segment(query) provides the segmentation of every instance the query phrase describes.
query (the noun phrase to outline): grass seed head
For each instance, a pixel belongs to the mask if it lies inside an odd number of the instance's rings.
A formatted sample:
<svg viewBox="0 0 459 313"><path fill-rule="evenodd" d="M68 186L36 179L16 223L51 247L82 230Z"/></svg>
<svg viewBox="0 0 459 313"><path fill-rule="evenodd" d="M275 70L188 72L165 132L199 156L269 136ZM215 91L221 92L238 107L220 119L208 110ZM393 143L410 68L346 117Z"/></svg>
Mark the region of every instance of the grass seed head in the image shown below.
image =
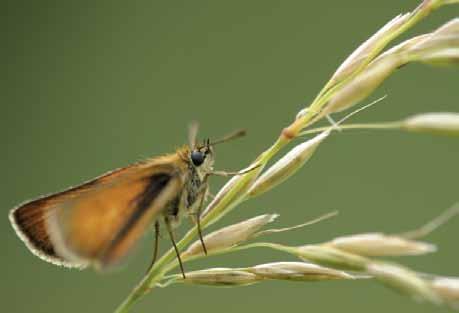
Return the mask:
<svg viewBox="0 0 459 313"><path fill-rule="evenodd" d="M445 112L439 113L428 113L418 114L408 118L402 121L402 128L408 131L428 133L446 135L450 135L459 136L459 113Z"/></svg>
<svg viewBox="0 0 459 313"><path fill-rule="evenodd" d="M412 48L410 52L413 54L415 59L425 63L444 65L450 64L459 63L459 18L455 18L442 26L432 33L427 37Z"/></svg>
<svg viewBox="0 0 459 313"><path fill-rule="evenodd" d="M284 181L299 170L309 159L313 154L322 141L329 137L330 131L324 131L313 138L296 146L261 175L249 190L248 194L251 196L257 196L273 188Z"/></svg>
<svg viewBox="0 0 459 313"><path fill-rule="evenodd" d="M334 94L326 105L321 113L321 117L329 114L346 110L367 97L396 69L409 62L416 61L427 63L440 63L442 64L459 63L459 18L456 18L431 33L415 37L405 41L382 54L370 63L366 68ZM395 31L404 24L410 15L402 15L387 24L381 31L381 38L378 38L378 33L362 46L361 53L358 48L345 63L344 69L338 71L338 77L342 76L346 72L359 65L359 62L364 62L366 54L373 49L375 44L380 44L384 37ZM356 55L362 54L361 61ZM434 1L430 1L428 5L434 5ZM372 43L372 40L377 40ZM367 45L367 48L362 48Z"/></svg>
<svg viewBox="0 0 459 313"><path fill-rule="evenodd" d="M239 223L224 227L207 235L203 238L208 252L211 253L219 250L223 250L232 247L249 239L259 231L265 225L274 221L279 216L276 214L265 214L241 222ZM198 240L191 244L187 250L183 254L184 258L203 254L202 243Z"/></svg>
<svg viewBox="0 0 459 313"><path fill-rule="evenodd" d="M213 268L210 269L187 272L185 279L181 278L178 278L178 281L185 283L192 284L229 287L234 286L244 286L253 284L258 282L263 279L252 273L242 270L227 268Z"/></svg>
<svg viewBox="0 0 459 313"><path fill-rule="evenodd" d="M271 279L285 280L302 281L313 281L332 280L353 279L354 277L345 272L309 263L301 262L275 262L273 263L262 264L250 268L249 271L264 278Z"/></svg>
<svg viewBox="0 0 459 313"><path fill-rule="evenodd" d="M375 48L376 48L390 35L395 31L401 27L409 18L410 14L402 14L397 16L388 22L379 30L367 40L358 47L342 64L337 70L334 74L332 78L333 83L339 82L347 77L351 74L362 65L362 63L366 62L371 55Z"/></svg>
<svg viewBox="0 0 459 313"><path fill-rule="evenodd" d="M372 62L360 73L348 83L334 94L325 106L320 116L323 116L348 109L357 103L366 98L388 77L392 74L392 72L400 66L405 63L405 59L398 55L388 55L384 58L381 58Z"/></svg>
<svg viewBox="0 0 459 313"><path fill-rule="evenodd" d="M371 262L367 268L367 273L373 276L373 277L387 286L403 294L410 296L416 300L421 301L426 301L437 304L441 303L441 300L433 289L432 289L427 281L421 278L414 272L404 267L397 265L384 262Z"/></svg>
<svg viewBox="0 0 459 313"><path fill-rule="evenodd" d="M459 308L459 278L453 277L455 278L449 277L440 277L433 280L432 279L431 286L438 296L442 298L446 302L456 308Z"/></svg>
<svg viewBox="0 0 459 313"><path fill-rule="evenodd" d="M324 266L328 266L345 270L358 271L364 270L369 261L369 260L361 256L350 253L331 247L324 245L306 245L291 249L290 252L296 255L302 259L306 261L310 261Z"/></svg>
<svg viewBox="0 0 459 313"><path fill-rule="evenodd" d="M420 255L437 251L436 250L436 246L432 244L418 241L411 240L396 236L379 233L364 233L366 234L361 234L338 237L326 244L330 246L345 251L363 256L393 256L416 255Z"/></svg>

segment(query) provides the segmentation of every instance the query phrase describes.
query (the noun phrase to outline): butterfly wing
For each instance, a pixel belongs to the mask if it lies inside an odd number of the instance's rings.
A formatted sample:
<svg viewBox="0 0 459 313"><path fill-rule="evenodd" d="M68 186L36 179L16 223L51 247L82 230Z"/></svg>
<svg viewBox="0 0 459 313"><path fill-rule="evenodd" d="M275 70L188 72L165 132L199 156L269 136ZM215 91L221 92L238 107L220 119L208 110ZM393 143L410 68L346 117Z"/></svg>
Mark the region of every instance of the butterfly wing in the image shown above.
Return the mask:
<svg viewBox="0 0 459 313"><path fill-rule="evenodd" d="M129 252L151 222L164 208L168 203L177 197L183 185L185 172L178 170L171 157L155 159L111 172L79 186L23 204L10 212L10 219L18 234L33 253L45 260L55 264L71 267L84 267L93 262L103 267L117 263Z"/></svg>

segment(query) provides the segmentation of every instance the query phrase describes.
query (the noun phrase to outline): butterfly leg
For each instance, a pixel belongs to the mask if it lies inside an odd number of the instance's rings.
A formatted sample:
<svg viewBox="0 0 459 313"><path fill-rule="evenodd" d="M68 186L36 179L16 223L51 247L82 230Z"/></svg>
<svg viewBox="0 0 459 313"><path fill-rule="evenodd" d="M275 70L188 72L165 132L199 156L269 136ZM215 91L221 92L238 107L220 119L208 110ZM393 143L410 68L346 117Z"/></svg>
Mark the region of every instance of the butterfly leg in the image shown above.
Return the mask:
<svg viewBox="0 0 459 313"><path fill-rule="evenodd" d="M207 256L207 249L205 245L202 233L202 229L200 221L201 216L201 212L204 205L204 202L208 193L209 187L208 183L207 183L209 175L205 175L197 192L197 201L196 199L197 206L192 206L190 209L189 214L192 218L193 222L196 224L199 238L200 241L204 252Z"/></svg>
<svg viewBox="0 0 459 313"><path fill-rule="evenodd" d="M166 216L164 219L165 224L174 248L180 267L183 278L186 279L185 273L182 261L180 255L180 253L175 242L174 234L171 225L171 223L168 217Z"/></svg>
<svg viewBox="0 0 459 313"><path fill-rule="evenodd" d="M201 192L201 194L198 208L196 212L196 221L199 238L205 255L207 255L207 249L203 238L201 225L200 221L201 213L204 203L205 198L208 191L208 187L207 183L202 185L206 187ZM207 175L206 178L208 177Z"/></svg>
<svg viewBox="0 0 459 313"><path fill-rule="evenodd" d="M206 196L207 196L212 199L213 199L217 196L216 195L208 190Z"/></svg>
<svg viewBox="0 0 459 313"><path fill-rule="evenodd" d="M226 177L232 176L243 175L248 173L260 167L260 165L257 165L245 170L236 172L220 171L213 171L208 174L209 175L221 176Z"/></svg>
<svg viewBox="0 0 459 313"><path fill-rule="evenodd" d="M149 272L155 263L156 260L158 255L159 245L160 228L159 221L156 221L154 225L155 234L154 251L152 260L148 268L147 273Z"/></svg>

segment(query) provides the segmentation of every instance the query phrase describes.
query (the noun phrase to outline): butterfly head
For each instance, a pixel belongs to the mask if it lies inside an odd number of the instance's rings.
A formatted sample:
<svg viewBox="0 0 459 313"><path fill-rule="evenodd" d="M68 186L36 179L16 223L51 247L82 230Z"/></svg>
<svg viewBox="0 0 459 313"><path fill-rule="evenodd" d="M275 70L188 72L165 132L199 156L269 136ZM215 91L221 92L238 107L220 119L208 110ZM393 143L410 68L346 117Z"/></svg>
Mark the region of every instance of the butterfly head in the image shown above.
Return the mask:
<svg viewBox="0 0 459 313"><path fill-rule="evenodd" d="M245 135L245 130L239 130L235 132L229 134L221 138L216 140L210 141L210 139L205 140L202 144L198 144L196 139L197 135L197 130L198 126L196 122L190 125L189 138L189 144L190 148L189 159L192 166L196 169L198 173L201 178L213 171L214 157L214 151L213 149L215 145L235 139Z"/></svg>
<svg viewBox="0 0 459 313"><path fill-rule="evenodd" d="M191 150L190 155L190 160L192 165L200 172L204 174L209 172L213 169L214 159L214 151L209 139L201 145L196 146L195 148Z"/></svg>

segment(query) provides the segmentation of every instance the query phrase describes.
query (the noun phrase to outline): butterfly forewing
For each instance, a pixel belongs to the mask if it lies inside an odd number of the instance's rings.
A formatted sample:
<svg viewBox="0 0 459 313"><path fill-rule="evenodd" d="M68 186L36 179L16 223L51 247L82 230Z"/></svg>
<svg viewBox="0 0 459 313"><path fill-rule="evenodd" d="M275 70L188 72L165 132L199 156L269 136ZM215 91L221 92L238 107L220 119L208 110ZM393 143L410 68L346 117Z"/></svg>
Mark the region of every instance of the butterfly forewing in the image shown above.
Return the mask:
<svg viewBox="0 0 459 313"><path fill-rule="evenodd" d="M129 252L146 228L168 203L177 197L184 180L183 173L170 165L172 155L147 161L109 173L77 187L27 203L13 210L10 217L18 233L32 251L43 259L56 264L74 267L82 267L90 263L97 263L103 267L116 263Z"/></svg>

